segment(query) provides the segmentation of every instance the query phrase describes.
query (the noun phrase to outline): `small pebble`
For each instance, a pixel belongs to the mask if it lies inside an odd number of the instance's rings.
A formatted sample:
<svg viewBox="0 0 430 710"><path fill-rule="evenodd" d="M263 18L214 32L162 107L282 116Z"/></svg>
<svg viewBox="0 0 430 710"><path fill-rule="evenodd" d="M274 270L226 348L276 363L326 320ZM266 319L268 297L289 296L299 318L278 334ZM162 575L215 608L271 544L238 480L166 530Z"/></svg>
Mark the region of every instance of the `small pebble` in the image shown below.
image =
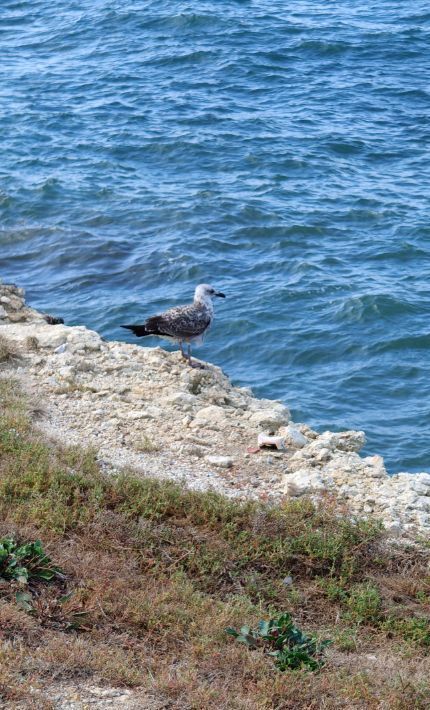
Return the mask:
<svg viewBox="0 0 430 710"><path fill-rule="evenodd" d="M231 468L233 465L233 459L225 456L207 455L204 460L208 463L220 468Z"/></svg>

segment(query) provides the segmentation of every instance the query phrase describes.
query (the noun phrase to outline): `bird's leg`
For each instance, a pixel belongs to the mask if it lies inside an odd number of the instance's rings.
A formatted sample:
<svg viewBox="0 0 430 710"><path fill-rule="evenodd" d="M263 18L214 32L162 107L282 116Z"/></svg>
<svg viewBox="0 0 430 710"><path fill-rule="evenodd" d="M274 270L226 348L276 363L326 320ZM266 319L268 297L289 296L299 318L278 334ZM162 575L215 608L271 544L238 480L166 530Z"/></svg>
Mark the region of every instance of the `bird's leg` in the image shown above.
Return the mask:
<svg viewBox="0 0 430 710"><path fill-rule="evenodd" d="M181 340L179 341L180 345L180 348L182 357L187 360L189 359L185 353L184 354L183 345L183 341Z"/></svg>
<svg viewBox="0 0 430 710"><path fill-rule="evenodd" d="M189 342L188 344L188 362L190 366L191 367L201 369L205 369L204 365L200 363L194 362L191 357L191 346Z"/></svg>

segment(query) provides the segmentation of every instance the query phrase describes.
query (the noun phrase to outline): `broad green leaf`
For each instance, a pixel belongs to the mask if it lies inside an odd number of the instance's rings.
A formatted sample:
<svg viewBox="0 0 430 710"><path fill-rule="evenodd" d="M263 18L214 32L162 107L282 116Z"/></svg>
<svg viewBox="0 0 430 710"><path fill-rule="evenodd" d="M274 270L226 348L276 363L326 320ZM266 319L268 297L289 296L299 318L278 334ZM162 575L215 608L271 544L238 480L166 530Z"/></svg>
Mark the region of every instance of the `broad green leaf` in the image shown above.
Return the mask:
<svg viewBox="0 0 430 710"><path fill-rule="evenodd" d="M26 568L24 567L16 567L13 572L13 578L17 581L22 584L27 584L28 582L28 572Z"/></svg>
<svg viewBox="0 0 430 710"><path fill-rule="evenodd" d="M240 635L239 634L235 629L231 627L227 627L225 630L226 633L233 636L235 638L236 638Z"/></svg>
<svg viewBox="0 0 430 710"><path fill-rule="evenodd" d="M29 612L33 611L32 598L30 594L26 592L16 592L15 598L17 605L25 611Z"/></svg>

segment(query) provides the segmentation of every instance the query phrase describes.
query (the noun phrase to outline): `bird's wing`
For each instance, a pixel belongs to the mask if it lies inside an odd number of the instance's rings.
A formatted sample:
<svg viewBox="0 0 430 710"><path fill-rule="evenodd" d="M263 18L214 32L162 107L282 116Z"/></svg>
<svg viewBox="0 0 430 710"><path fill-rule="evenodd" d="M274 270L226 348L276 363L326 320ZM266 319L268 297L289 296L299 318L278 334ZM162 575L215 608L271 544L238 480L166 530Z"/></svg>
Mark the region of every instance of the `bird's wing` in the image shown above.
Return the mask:
<svg viewBox="0 0 430 710"><path fill-rule="evenodd" d="M165 335L178 338L189 338L201 335L207 329L211 322L211 318L209 313L206 308L193 305L178 307L172 308L161 314L150 318L145 322L145 326L148 331L154 334Z"/></svg>

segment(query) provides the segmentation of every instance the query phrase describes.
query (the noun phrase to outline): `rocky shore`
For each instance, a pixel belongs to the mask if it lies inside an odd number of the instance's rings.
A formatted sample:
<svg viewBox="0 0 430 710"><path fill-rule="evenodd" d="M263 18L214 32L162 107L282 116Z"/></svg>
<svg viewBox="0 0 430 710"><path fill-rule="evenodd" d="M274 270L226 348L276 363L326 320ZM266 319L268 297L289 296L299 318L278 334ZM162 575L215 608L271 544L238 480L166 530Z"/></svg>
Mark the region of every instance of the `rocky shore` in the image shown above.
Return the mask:
<svg viewBox="0 0 430 710"><path fill-rule="evenodd" d="M288 408L280 402L255 398L249 389L234 387L219 367L209 364L202 370L189 368L176 352L117 342L106 342L97 333L82 326L69 327L27 306L23 290L13 285L0 285L0 376L12 376L19 379L37 407L40 426L46 434L65 443L76 443L96 449L98 457L107 471L127 467L147 475L170 478L197 489L212 488L229 496L274 500L290 497L331 495L353 514L379 517L393 534L422 533L430 530L430 473L388 475L381 456L360 457L359 453L365 442L365 433L353 431L316 433L305 424L293 423ZM256 441L261 434L280 437L277 448L259 447Z"/></svg>

